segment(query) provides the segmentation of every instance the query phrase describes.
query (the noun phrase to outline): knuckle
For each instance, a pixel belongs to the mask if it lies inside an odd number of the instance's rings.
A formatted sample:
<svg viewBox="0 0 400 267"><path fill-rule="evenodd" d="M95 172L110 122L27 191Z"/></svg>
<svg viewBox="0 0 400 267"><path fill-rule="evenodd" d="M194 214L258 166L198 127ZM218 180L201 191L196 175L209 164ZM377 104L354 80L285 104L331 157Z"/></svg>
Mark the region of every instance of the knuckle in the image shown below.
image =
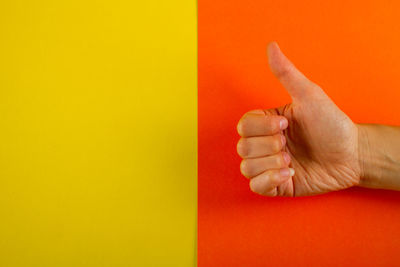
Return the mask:
<svg viewBox="0 0 400 267"><path fill-rule="evenodd" d="M273 197L277 195L277 191L276 188L274 188L270 187L269 181L266 183L265 184L266 180L262 183L261 184L259 180L258 182L256 178L251 180L250 179L249 186L251 191L257 194L264 196Z"/></svg>
<svg viewBox="0 0 400 267"><path fill-rule="evenodd" d="M238 123L237 126L237 131L240 136L245 136L248 131L249 125L249 120L250 118L245 114Z"/></svg>
<svg viewBox="0 0 400 267"><path fill-rule="evenodd" d="M242 119L238 122L237 127L237 131L240 136L244 135L243 134L243 119Z"/></svg>
<svg viewBox="0 0 400 267"><path fill-rule="evenodd" d="M257 194L261 194L262 188L261 188L262 186L259 181L256 180L258 179L252 179L251 181L250 179L249 186L251 191Z"/></svg>
<svg viewBox="0 0 400 267"><path fill-rule="evenodd" d="M277 74L276 74L278 78L283 78L289 76L292 71L293 71L293 67L292 67L289 65L283 65L282 67Z"/></svg>
<svg viewBox="0 0 400 267"><path fill-rule="evenodd" d="M260 195L264 195L263 189L259 187L261 186L259 185L258 185L251 180L249 184L250 190L254 193Z"/></svg>
<svg viewBox="0 0 400 267"><path fill-rule="evenodd" d="M251 168L250 164L248 160L245 159L241 161L240 168L241 172L245 177L249 177L249 176L251 173Z"/></svg>
<svg viewBox="0 0 400 267"><path fill-rule="evenodd" d="M243 138L242 138L238 141L237 146L237 152L239 156L243 158L249 155L249 146L247 140Z"/></svg>
<svg viewBox="0 0 400 267"><path fill-rule="evenodd" d="M255 193L258 193L256 191L256 187L254 182L254 178L253 180L250 180L249 185L251 191Z"/></svg>
<svg viewBox="0 0 400 267"><path fill-rule="evenodd" d="M243 159L241 163L240 164L240 170L243 175L248 178L252 178L254 175L254 164L253 164L251 159Z"/></svg>

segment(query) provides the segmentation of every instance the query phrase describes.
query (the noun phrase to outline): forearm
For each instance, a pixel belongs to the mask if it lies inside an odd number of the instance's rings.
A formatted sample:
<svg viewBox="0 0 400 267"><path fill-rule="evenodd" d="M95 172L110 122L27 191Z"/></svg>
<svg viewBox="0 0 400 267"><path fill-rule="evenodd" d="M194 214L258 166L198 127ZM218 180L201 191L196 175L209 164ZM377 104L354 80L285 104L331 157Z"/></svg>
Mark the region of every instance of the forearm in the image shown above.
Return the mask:
<svg viewBox="0 0 400 267"><path fill-rule="evenodd" d="M361 175L359 186L364 187L396 190L400 190L400 127L374 124L358 124L357 126L359 130L359 159Z"/></svg>

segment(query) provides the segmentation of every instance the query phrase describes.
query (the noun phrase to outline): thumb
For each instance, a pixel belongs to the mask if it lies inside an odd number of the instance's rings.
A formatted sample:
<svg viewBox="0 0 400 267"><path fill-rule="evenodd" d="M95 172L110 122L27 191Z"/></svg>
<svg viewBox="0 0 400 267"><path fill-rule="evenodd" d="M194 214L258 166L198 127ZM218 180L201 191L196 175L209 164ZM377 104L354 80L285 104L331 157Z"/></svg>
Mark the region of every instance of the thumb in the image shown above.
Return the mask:
<svg viewBox="0 0 400 267"><path fill-rule="evenodd" d="M303 99L313 93L318 87L304 76L294 65L282 52L276 42L272 42L268 44L268 60L271 71L275 75L291 96L293 100L299 100Z"/></svg>

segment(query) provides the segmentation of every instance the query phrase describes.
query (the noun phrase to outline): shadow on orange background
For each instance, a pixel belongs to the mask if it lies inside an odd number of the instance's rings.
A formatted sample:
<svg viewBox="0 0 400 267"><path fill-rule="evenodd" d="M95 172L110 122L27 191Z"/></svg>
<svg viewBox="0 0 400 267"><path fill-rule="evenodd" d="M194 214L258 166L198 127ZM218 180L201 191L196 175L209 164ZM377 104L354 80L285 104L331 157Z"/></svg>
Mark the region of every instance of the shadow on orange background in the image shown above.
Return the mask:
<svg viewBox="0 0 400 267"><path fill-rule="evenodd" d="M236 124L244 112L253 109L281 106L290 101L289 95L268 70L265 45L272 40L276 40L283 51L309 78L319 84L342 110L356 122L400 125L400 19L400 1L265 1L261 0L243 1L200 0L198 9L199 81L199 114L198 239L198 266L394 266L400 264L400 193L383 190L374 190L355 188L312 197L294 198L265 198L251 193L246 179L240 175L239 167L240 159L236 153L236 143L239 138L236 132Z"/></svg>

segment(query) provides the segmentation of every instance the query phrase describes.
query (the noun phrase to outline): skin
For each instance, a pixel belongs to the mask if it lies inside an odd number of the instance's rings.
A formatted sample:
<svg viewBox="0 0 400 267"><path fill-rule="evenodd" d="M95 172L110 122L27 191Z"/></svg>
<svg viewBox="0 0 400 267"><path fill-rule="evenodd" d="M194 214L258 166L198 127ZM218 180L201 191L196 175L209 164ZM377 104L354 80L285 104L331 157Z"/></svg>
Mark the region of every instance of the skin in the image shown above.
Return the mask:
<svg viewBox="0 0 400 267"><path fill-rule="evenodd" d="M281 107L264 110L255 110L245 113L236 127L241 138L237 145L238 154L243 158L240 167L242 174L249 179L250 188L253 192L266 196L308 196L330 192L356 186L385 189L400 190L400 127L366 124L355 124L346 114L342 112L320 87L306 78L283 54L276 42L268 44L268 62L271 70L291 96L293 102Z"/></svg>

